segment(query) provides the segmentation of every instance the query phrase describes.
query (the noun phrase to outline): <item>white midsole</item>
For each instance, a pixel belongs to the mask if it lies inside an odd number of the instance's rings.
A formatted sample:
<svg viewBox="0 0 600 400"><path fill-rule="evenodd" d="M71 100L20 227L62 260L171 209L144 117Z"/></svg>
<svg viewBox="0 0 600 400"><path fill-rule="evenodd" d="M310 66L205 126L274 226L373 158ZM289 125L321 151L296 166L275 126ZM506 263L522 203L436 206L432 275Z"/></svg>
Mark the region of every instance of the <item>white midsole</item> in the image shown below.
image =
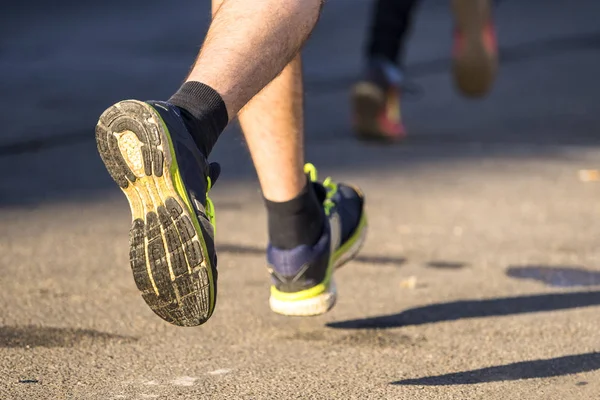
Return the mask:
<svg viewBox="0 0 600 400"><path fill-rule="evenodd" d="M314 297L306 299L291 301L280 300L271 296L269 302L271 309L276 313L289 316L311 316L323 314L330 310L335 305L337 298L337 289L333 277L331 278L329 286L326 291ZM365 225L359 237L355 242L335 263L334 268L338 268L355 257L362 246L365 240L367 232L367 226Z"/></svg>

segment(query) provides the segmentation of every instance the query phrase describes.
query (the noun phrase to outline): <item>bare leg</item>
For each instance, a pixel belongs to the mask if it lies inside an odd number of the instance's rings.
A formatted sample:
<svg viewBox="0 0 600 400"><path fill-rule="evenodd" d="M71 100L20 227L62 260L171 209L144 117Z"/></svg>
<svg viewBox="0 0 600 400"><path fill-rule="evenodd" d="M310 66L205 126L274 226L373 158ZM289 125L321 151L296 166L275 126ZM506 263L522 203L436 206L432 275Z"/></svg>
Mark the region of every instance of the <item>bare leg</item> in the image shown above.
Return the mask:
<svg viewBox="0 0 600 400"><path fill-rule="evenodd" d="M306 180L303 170L304 159L303 152L303 112L302 67L299 53L287 66L280 75L270 83L243 108L239 115L240 123L256 168L264 197L272 201L282 202L294 198L304 187ZM199 66L206 51L206 46L188 80L196 79L212 85L216 83L209 83L202 76L205 72ZM213 14L216 20L225 9L221 10L224 0L213 0ZM319 2L315 2L313 11L318 13ZM216 90L223 94L217 86ZM230 119L234 116L230 113ZM198 71L198 75L193 71Z"/></svg>
<svg viewBox="0 0 600 400"><path fill-rule="evenodd" d="M244 105L279 74L298 52L312 30L319 16L322 0L289 0L283 2L279 0L226 0L218 9L214 17L205 42L187 81L198 81L208 85L218 92L225 102L230 119L234 118Z"/></svg>
<svg viewBox="0 0 600 400"><path fill-rule="evenodd" d="M284 70L281 74L253 99L242 111L239 116L241 125L258 174L263 194L266 199L277 202L287 201L295 197L306 184L306 177L303 172L304 157L303 136L303 105L301 60L299 54Z"/></svg>

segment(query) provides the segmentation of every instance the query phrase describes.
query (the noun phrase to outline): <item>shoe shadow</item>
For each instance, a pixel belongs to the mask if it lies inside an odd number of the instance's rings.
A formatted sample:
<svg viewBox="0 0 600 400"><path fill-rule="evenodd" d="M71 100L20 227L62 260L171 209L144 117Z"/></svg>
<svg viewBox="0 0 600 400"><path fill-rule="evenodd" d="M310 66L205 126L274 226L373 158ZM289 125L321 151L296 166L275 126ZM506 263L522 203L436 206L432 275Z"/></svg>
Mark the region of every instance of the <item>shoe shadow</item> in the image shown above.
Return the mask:
<svg viewBox="0 0 600 400"><path fill-rule="evenodd" d="M0 348L21 348L44 347L71 347L84 341L97 342L117 341L120 342L130 342L137 341L138 338L84 329L60 328L36 326L2 326L0 329Z"/></svg>
<svg viewBox="0 0 600 400"><path fill-rule="evenodd" d="M464 268L469 264L463 262L443 261L439 261L435 260L437 261L430 261L425 264L425 267L446 270L456 270Z"/></svg>
<svg viewBox="0 0 600 400"><path fill-rule="evenodd" d="M453 385L463 385L492 382L511 381L524 379L545 378L594 371L600 369L600 353L592 352L547 359L535 360L519 362L503 365L441 375L395 381L390 384L395 385L423 385L430 386Z"/></svg>
<svg viewBox="0 0 600 400"><path fill-rule="evenodd" d="M600 305L600 291L587 291L583 292L557 293L523 296L478 300L464 300L447 303L435 304L409 309L399 313L379 316L328 323L328 327L340 329L371 329L375 328L382 329L458 320L463 319L488 317L552 311Z"/></svg>

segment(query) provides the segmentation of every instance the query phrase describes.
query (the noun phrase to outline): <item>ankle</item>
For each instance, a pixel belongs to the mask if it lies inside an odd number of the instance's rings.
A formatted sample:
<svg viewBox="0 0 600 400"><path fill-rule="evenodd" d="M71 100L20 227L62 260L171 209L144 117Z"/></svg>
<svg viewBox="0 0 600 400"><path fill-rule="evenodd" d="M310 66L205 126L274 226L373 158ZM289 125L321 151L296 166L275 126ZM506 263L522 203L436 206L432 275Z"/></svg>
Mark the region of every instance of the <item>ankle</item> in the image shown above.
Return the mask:
<svg viewBox="0 0 600 400"><path fill-rule="evenodd" d="M277 248L284 249L292 249L301 245L313 246L322 235L325 222L325 216L322 204L319 200L312 182L308 182L299 195L289 201L281 202L275 202L265 199L268 217L269 240L271 245Z"/></svg>
<svg viewBox="0 0 600 400"><path fill-rule="evenodd" d="M199 149L207 158L216 143L221 133L227 125L228 121L228 115L227 110L222 98L214 89L200 82L191 81L183 84L180 89L167 101L180 109L182 116L184 122Z"/></svg>

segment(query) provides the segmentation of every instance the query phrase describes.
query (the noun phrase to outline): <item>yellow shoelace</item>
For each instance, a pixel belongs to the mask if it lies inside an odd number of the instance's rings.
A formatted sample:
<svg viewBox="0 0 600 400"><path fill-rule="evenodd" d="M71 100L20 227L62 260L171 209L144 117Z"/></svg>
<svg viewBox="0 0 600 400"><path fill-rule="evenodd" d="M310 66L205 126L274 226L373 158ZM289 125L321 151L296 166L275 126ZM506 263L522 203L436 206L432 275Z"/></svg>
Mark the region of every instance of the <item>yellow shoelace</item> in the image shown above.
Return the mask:
<svg viewBox="0 0 600 400"><path fill-rule="evenodd" d="M326 190L326 198L323 204L325 211L326 215L330 215L330 210L336 205L331 198L337 193L338 188L337 184L330 178L332 177L327 177L322 184ZM304 173L309 175L311 182L317 182L318 176L316 167L310 163L306 163L304 167Z"/></svg>
<svg viewBox="0 0 600 400"><path fill-rule="evenodd" d="M213 201L209 198L208 193L211 190L212 186L212 181L210 177L207 177L207 184L206 205L206 213L213 227L215 235L216 235L216 216L215 207Z"/></svg>

